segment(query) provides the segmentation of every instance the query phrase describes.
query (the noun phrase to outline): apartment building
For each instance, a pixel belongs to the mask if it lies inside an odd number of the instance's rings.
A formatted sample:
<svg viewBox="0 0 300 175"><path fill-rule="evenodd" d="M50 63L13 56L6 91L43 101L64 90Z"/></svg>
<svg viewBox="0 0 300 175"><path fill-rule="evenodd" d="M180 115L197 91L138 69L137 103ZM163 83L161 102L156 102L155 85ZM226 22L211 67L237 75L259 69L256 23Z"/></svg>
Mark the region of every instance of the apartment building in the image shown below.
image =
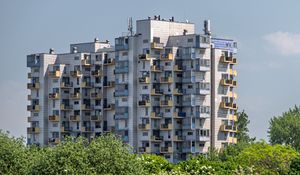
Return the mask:
<svg viewBox="0 0 300 175"><path fill-rule="evenodd" d="M211 36L209 21L205 21L204 34L197 34L193 23L175 21L173 17L168 20L160 19L160 15L155 17L137 21L135 35L130 31L128 35L117 37L113 46L109 41L100 42L96 37L94 42L74 44L70 44L70 53L56 54L52 49L47 53L32 54L27 56L27 67L31 68L28 74L29 82L27 87L30 91L28 98L30 104L27 108L30 113L28 120L31 126L27 128L27 144L50 145L56 145L67 136L83 136L90 140L107 132L112 132L118 135L124 142L130 144L137 153L152 153L162 155L172 162L184 160L190 155L205 154L210 146L221 149L232 143L236 143L236 114L237 106L235 102L237 95L234 90L237 84L235 78L237 74L233 66L237 63L236 56L237 49L235 40L216 38Z"/></svg>

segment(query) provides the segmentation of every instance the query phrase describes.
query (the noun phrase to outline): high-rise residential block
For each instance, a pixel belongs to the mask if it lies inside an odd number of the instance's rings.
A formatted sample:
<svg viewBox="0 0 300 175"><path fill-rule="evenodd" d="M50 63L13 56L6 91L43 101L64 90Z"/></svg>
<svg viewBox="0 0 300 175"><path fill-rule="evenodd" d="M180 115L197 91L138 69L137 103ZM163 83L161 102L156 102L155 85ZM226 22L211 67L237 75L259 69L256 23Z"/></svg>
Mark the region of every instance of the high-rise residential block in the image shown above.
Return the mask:
<svg viewBox="0 0 300 175"><path fill-rule="evenodd" d="M161 154L171 161L176 162L186 159L189 154L195 155L207 152L209 147L221 149L232 143L236 143L236 114L237 106L235 102L237 95L234 90L237 84L235 78L237 73L233 66L237 63L236 56L236 41L228 39L212 38L210 31L210 22L205 20L204 34L196 34L194 23L174 21L174 17L167 21L156 17L137 21L135 35L130 31L128 35L116 38L114 46L108 41L101 42L96 38L94 42L74 44L70 44L70 53L56 54L52 48L49 53L32 54L27 56L27 65L30 69L28 76L30 81L27 86L30 91L28 98L30 104L27 108L30 113L28 120L31 126L27 128L28 138L28 144L51 145L57 144L67 136L77 137L82 135L90 140L107 132L112 132L120 136L123 141L132 145L136 152Z"/></svg>

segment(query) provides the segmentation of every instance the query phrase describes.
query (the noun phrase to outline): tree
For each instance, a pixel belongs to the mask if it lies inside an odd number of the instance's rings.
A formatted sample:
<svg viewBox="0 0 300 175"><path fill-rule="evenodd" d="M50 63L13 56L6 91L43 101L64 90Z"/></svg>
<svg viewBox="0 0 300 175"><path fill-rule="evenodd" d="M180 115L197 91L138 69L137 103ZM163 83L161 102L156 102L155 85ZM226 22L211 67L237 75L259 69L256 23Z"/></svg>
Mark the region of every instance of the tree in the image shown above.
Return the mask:
<svg viewBox="0 0 300 175"><path fill-rule="evenodd" d="M239 142L244 142L248 143L253 141L256 139L254 138L250 138L249 133L248 125L250 122L249 118L248 120L248 115L246 114L244 110L242 112L238 112L237 115L237 121L236 126L237 124L237 131L236 135L238 143Z"/></svg>
<svg viewBox="0 0 300 175"><path fill-rule="evenodd" d="M290 171L289 174L292 175L300 175L300 156L299 156L295 158L294 158L291 163L290 167Z"/></svg>
<svg viewBox="0 0 300 175"><path fill-rule="evenodd" d="M253 167L255 173L262 174L286 174L289 172L289 168L292 160L300 154L293 148L289 146L285 146L277 144L272 146L264 142L257 142L259 143L254 143L242 150L242 151L235 159L236 162L239 162L239 164L245 167Z"/></svg>
<svg viewBox="0 0 300 175"><path fill-rule="evenodd" d="M172 164L167 161L163 156L160 156L152 154L144 154L142 155L140 160L142 164L143 168L147 173L152 174L158 174L162 172L168 172L172 170Z"/></svg>
<svg viewBox="0 0 300 175"><path fill-rule="evenodd" d="M279 144L290 145L299 151L300 151L300 111L299 107L295 106L293 109L289 109L289 111L282 114L282 116L274 117L270 120L270 126L268 132L269 136L269 140L271 144Z"/></svg>

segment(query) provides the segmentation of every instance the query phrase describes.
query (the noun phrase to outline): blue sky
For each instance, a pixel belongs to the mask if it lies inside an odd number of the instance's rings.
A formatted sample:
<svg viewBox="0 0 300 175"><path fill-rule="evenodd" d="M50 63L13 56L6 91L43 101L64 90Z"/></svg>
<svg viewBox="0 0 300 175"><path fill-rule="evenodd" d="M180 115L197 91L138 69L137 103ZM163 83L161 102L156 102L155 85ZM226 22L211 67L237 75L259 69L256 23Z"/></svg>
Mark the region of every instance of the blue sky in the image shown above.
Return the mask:
<svg viewBox="0 0 300 175"><path fill-rule="evenodd" d="M261 139L267 139L268 120L273 116L280 115L290 107L299 104L300 95L298 91L300 86L299 76L300 54L300 32L299 13L300 1L259 0L243 1L233 0L221 1L213 0L209 1L193 0L182 1L176 0L166 0L162 1L156 0L147 1L139 0L124 1L120 0L101 1L91 0L87 1L71 0L34 1L0 0L0 98L0 106L1 114L0 129L8 130L15 136L25 136L27 123L26 121L29 114L26 110L28 92L26 88L27 79L26 54L41 52L47 52L52 46L56 52L69 52L69 43L92 41L94 37L98 37L102 40L112 40L127 30L127 18L140 19L159 14L165 19L174 16L176 20L188 20L196 24L197 33L202 33L203 19L211 19L212 31L215 36L232 38L237 40L239 49L238 58L238 91L239 97L238 102L240 110L244 109L249 116L251 123L249 127L251 135Z"/></svg>

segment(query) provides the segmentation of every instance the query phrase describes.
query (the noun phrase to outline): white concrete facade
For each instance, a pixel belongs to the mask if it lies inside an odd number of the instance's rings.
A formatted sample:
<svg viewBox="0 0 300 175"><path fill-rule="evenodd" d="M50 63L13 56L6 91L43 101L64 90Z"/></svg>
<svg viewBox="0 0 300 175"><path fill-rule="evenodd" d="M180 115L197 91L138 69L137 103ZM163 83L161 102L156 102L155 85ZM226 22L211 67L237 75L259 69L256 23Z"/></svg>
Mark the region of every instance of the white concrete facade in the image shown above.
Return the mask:
<svg viewBox="0 0 300 175"><path fill-rule="evenodd" d="M30 114L28 121L31 125L28 129L28 144L51 145L57 144L67 136L83 136L90 139L107 132L113 132L120 136L123 141L133 146L136 152L161 154L174 163L186 159L189 154L195 155L206 153L209 147L220 149L231 143L236 143L235 133L236 109L234 88L236 84L234 78L237 72L232 68L236 63L236 43L232 40L212 38L209 34L196 34L194 23L178 22L173 20L165 21L156 17L155 19L138 20L136 24L136 34L132 36L124 36L116 38L114 47L108 41L102 43L97 39L89 43L70 44L70 53L64 54L55 54L53 50L48 53L27 55L27 65L30 69L28 89L30 89L28 110Z"/></svg>

